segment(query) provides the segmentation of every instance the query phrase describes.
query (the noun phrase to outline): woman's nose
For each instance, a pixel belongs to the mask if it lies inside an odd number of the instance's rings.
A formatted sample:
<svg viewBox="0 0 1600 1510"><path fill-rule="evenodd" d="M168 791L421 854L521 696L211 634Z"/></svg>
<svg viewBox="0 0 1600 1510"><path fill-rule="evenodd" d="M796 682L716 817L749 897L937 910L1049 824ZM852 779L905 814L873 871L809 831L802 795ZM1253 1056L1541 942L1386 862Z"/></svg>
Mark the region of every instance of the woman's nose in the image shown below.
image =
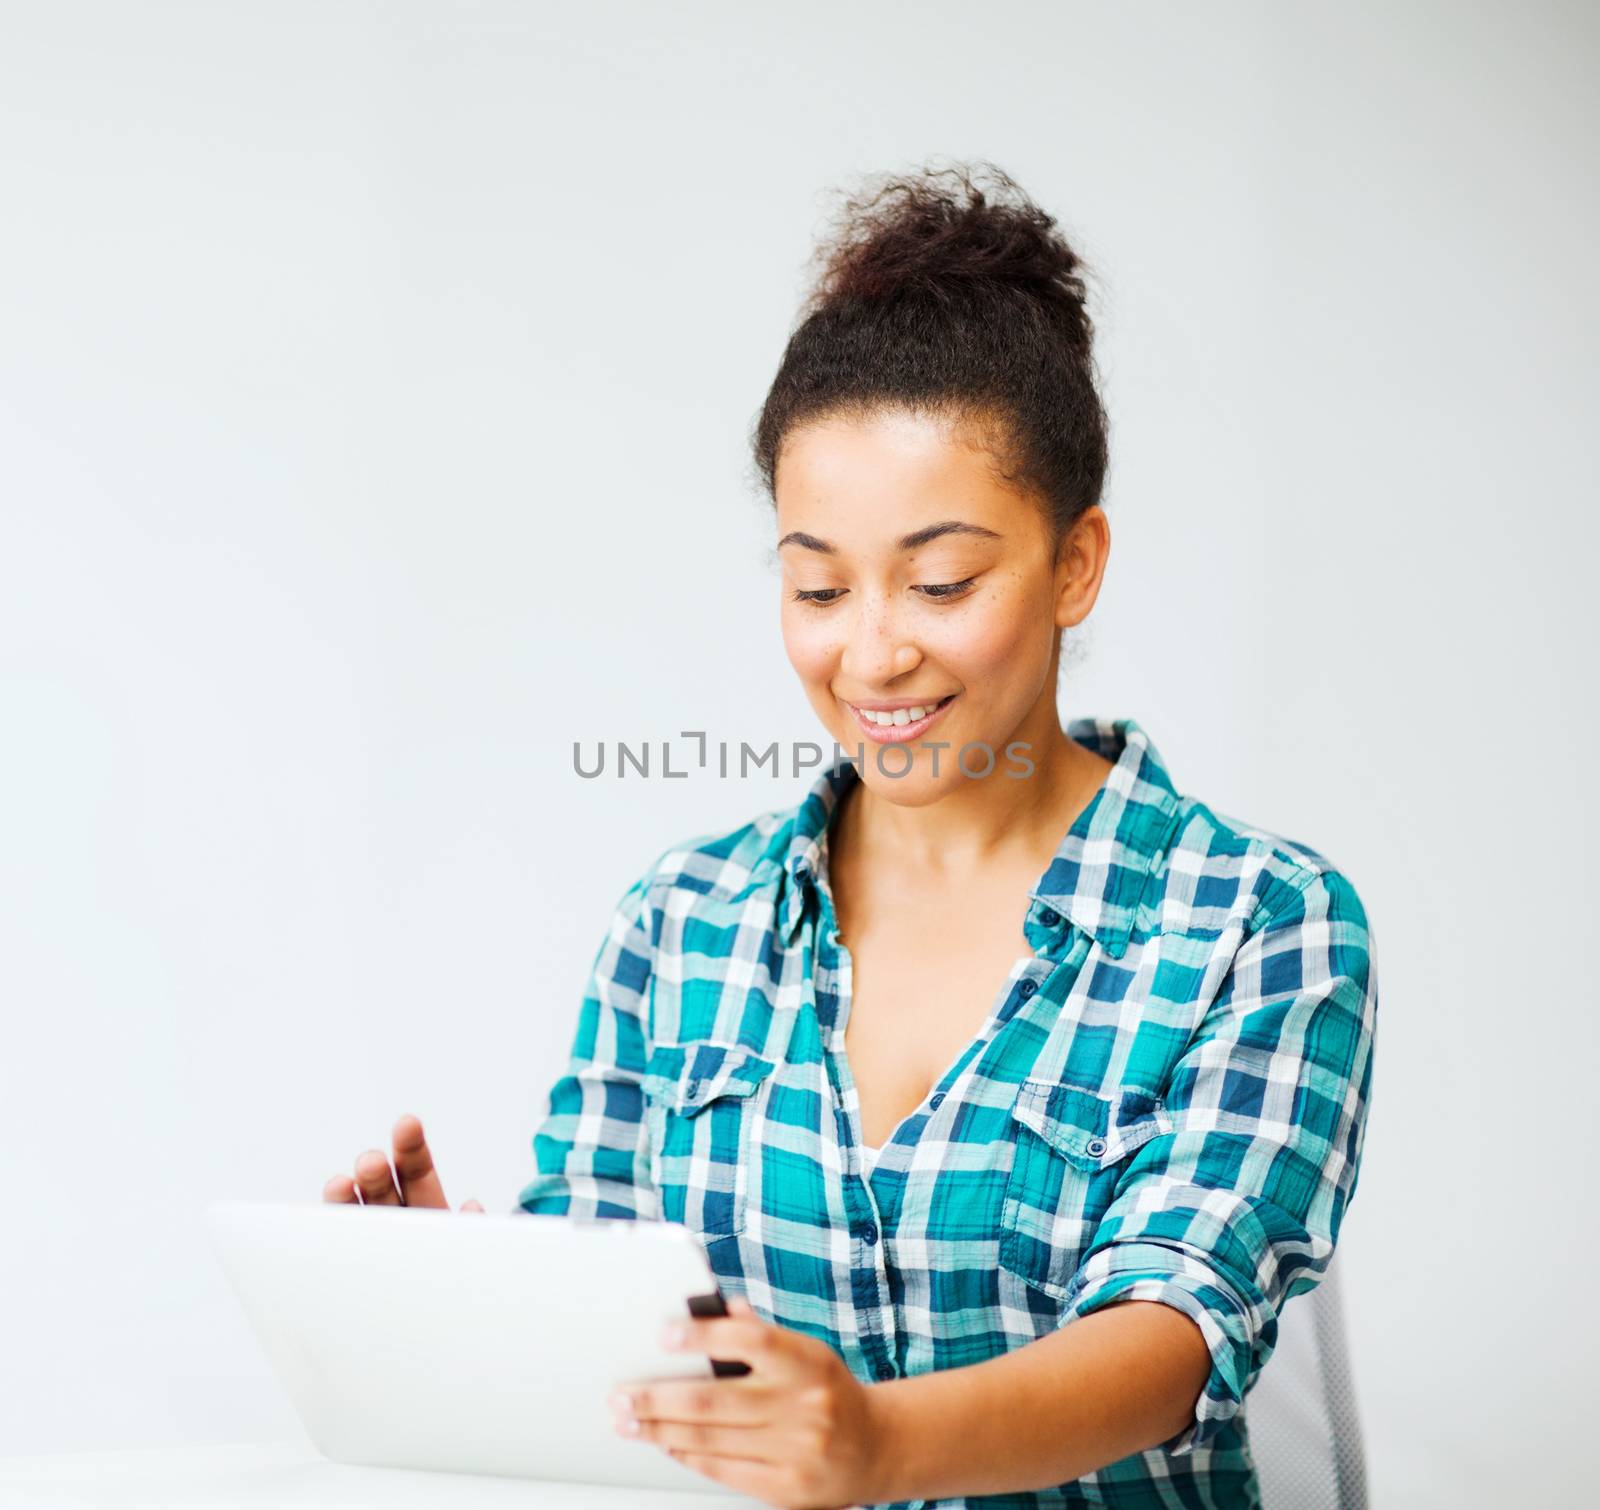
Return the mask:
<svg viewBox="0 0 1600 1510"><path fill-rule="evenodd" d="M851 682L865 689L874 689L885 686L916 667L922 658L920 650L910 638L901 632L891 615L869 609L859 615L844 649L842 669Z"/></svg>

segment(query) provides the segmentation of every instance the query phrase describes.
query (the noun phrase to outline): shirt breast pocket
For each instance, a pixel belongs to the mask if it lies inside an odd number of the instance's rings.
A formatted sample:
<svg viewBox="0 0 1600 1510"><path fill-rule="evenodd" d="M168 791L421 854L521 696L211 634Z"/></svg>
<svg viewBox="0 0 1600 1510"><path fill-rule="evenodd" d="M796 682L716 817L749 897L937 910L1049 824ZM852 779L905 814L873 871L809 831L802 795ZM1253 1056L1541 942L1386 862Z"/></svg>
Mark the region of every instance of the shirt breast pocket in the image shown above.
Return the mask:
<svg viewBox="0 0 1600 1510"><path fill-rule="evenodd" d="M1119 1182L1134 1154L1152 1138L1172 1130L1173 1120L1156 1096L1130 1089L1115 1100L1083 1087L1030 1079L1022 1083L1012 1108L1013 1160L1004 1195L998 1259L1001 1267L1055 1298L1061 1300L1114 1196Z"/></svg>
<svg viewBox="0 0 1600 1510"><path fill-rule="evenodd" d="M685 1044L660 1044L651 1049L644 1076L652 1178L660 1195L662 1216L709 1238L739 1235L744 1230L748 1185L748 1164L757 1137L762 1091L776 1063L739 1044L702 1040Z"/></svg>

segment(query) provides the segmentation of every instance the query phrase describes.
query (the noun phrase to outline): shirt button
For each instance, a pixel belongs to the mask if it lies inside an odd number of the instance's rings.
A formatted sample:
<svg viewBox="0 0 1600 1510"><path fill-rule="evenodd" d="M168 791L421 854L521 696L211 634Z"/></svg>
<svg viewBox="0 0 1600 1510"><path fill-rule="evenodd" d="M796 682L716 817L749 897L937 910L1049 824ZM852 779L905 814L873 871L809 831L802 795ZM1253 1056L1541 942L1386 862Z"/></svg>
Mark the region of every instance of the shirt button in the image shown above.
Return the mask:
<svg viewBox="0 0 1600 1510"><path fill-rule="evenodd" d="M942 1104L945 1099L945 1093L941 1091L935 1093L930 1099L930 1109L936 1109Z"/></svg>
<svg viewBox="0 0 1600 1510"><path fill-rule="evenodd" d="M1094 1137L1087 1141L1086 1150L1091 1157L1098 1157L1105 1152L1107 1145L1105 1139Z"/></svg>
<svg viewBox="0 0 1600 1510"><path fill-rule="evenodd" d="M698 1080L690 1080L685 1088L687 1097L692 1100L697 1097L701 1088L701 1082Z"/></svg>
<svg viewBox="0 0 1600 1510"><path fill-rule="evenodd" d="M1031 979L1024 979L1020 984L1018 988L1018 995L1024 999L1031 997L1037 989L1036 983Z"/></svg>
<svg viewBox="0 0 1600 1510"><path fill-rule="evenodd" d="M1047 928L1052 928L1060 922L1060 917L1053 909L1045 908L1040 913L1038 919L1041 925Z"/></svg>
<svg viewBox="0 0 1600 1510"><path fill-rule="evenodd" d="M875 1244L878 1239L878 1232L874 1224L869 1223L860 1229L859 1234L860 1239L869 1246Z"/></svg>
<svg viewBox="0 0 1600 1510"><path fill-rule="evenodd" d="M885 1362L877 1365L875 1371L876 1376L879 1381L887 1381L895 1377L895 1370L892 1364Z"/></svg>

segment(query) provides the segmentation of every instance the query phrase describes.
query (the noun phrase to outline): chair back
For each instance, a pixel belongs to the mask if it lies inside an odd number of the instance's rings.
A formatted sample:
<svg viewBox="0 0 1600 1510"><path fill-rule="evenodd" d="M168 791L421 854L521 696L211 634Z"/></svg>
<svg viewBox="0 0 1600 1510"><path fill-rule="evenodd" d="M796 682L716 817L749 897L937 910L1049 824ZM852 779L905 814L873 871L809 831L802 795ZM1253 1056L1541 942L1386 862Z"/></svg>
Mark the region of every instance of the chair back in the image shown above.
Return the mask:
<svg viewBox="0 0 1600 1510"><path fill-rule="evenodd" d="M1287 1302L1280 1316L1277 1345L1246 1398L1247 1430L1260 1481L1263 1510L1367 1510L1365 1459L1346 1336L1337 1249L1315 1290Z"/></svg>

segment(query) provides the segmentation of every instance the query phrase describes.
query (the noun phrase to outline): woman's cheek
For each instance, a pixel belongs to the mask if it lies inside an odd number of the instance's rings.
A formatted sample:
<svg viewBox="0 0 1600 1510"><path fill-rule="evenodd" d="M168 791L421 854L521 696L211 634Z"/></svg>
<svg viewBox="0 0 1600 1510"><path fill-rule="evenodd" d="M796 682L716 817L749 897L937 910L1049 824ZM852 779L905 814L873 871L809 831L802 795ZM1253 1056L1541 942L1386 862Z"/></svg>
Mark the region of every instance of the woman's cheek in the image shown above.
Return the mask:
<svg viewBox="0 0 1600 1510"><path fill-rule="evenodd" d="M808 625L786 609L781 626L786 654L795 672L810 695L832 696L828 691L836 658L831 642L832 635L822 626Z"/></svg>
<svg viewBox="0 0 1600 1510"><path fill-rule="evenodd" d="M967 738L996 740L1002 728L1012 728L1034 704L1048 667L1050 644L1038 634L1038 619L1019 614L994 612L972 615L969 622L950 626L950 632L924 643L925 651L970 692L968 716L985 726L981 731L965 733Z"/></svg>
<svg viewBox="0 0 1600 1510"><path fill-rule="evenodd" d="M956 673L966 685L998 687L1009 677L1014 677L1030 654L1029 625L1007 614L989 612L970 615L944 633L925 642L925 650Z"/></svg>

